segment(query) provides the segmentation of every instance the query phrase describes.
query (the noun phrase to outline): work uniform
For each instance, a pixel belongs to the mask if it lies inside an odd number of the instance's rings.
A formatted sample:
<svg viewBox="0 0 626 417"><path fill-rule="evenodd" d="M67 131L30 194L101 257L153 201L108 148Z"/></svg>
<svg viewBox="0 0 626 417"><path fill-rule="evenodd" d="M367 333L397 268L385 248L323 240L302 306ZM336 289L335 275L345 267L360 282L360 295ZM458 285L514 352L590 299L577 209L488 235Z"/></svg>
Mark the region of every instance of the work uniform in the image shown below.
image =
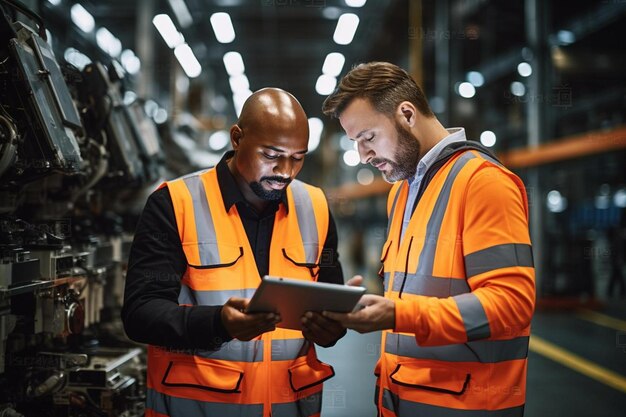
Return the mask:
<svg viewBox="0 0 626 417"><path fill-rule="evenodd" d="M395 329L382 332L382 356L376 367L377 381L376 400L381 416L478 416L511 417L524 415L528 343L535 297L534 272L528 226L528 202L523 182L503 166L480 145L460 142L447 145L427 172L419 190L413 213L402 236L402 227L409 187L407 181L395 182L388 199L389 227L381 258L385 296L395 302Z"/></svg>
<svg viewBox="0 0 626 417"><path fill-rule="evenodd" d="M321 410L322 382L334 375L333 369L316 358L314 345L303 338L301 331L278 329L246 342L233 340L223 343L220 339L214 348L175 349L151 345L148 350L147 417L218 416L318 416ZM227 172L224 159L217 168L187 176L164 184L170 194L180 240L187 265L179 285L178 304L201 310L210 306L221 306L231 297L250 297L260 282L258 263L236 205L226 208L218 179L218 169ZM278 205L273 221L269 251L268 274L313 281L318 279L323 251L329 229L329 209L321 190L296 180L286 188L285 204ZM131 312L124 315L130 323Z"/></svg>

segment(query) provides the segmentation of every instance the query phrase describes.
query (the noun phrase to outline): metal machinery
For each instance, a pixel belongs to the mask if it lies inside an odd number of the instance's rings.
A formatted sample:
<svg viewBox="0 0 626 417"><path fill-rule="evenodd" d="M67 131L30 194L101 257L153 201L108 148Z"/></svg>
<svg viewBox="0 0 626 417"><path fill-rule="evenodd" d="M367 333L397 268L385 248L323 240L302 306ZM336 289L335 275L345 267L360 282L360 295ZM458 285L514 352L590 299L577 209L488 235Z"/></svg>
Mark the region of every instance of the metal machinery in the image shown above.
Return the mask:
<svg viewBox="0 0 626 417"><path fill-rule="evenodd" d="M0 54L0 416L143 416L145 362L142 349L126 339L119 316L123 293L124 271L138 204L162 177L163 163L160 139L155 124L146 115L140 103L123 103L121 83L123 76L115 65L90 64L82 70L61 67L48 43L41 19L12 1L1 1L5 10L18 10L38 22L37 30L10 18L11 12L2 13Z"/></svg>

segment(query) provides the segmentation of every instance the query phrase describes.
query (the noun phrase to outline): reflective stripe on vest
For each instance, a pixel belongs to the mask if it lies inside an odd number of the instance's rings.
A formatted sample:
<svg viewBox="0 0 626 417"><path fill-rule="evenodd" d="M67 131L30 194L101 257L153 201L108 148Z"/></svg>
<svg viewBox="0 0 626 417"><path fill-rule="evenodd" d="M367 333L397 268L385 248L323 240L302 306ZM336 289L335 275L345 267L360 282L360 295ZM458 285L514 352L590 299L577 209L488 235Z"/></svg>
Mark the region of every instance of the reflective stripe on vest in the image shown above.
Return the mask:
<svg viewBox="0 0 626 417"><path fill-rule="evenodd" d="M263 404L235 404L212 402L205 402L189 399L168 396L160 393L152 389L147 389L147 396L146 407L161 414L173 417L208 416L222 417L224 416L259 417L263 415ZM308 417L319 413L322 402L322 396L320 392L297 400L292 402L272 404L272 417Z"/></svg>
<svg viewBox="0 0 626 417"><path fill-rule="evenodd" d="M383 389L382 404L383 408L392 411L396 416L401 417L426 416L431 417L523 417L524 405L516 407L498 410L469 410L449 408L414 402L402 399L388 389Z"/></svg>
<svg viewBox="0 0 626 417"><path fill-rule="evenodd" d="M465 279L428 276L419 276L416 274L407 274L403 290L403 294L411 294L429 296L441 298L466 293L471 291ZM402 284L402 280L394 280L392 291L399 292ZM384 284L386 292L388 290L388 286L390 273L385 271Z"/></svg>
<svg viewBox="0 0 626 417"><path fill-rule="evenodd" d="M431 215L428 221L426 229L426 236L423 248L420 254L416 274L419 276L432 276L436 248L443 219L447 208L452 186L458 174L468 161L476 157L472 153L466 152L458 158L445 180L444 184L438 196Z"/></svg>
<svg viewBox="0 0 626 417"><path fill-rule="evenodd" d="M529 336L524 336L507 340L479 341L469 342L465 344L459 344L429 347L419 346L412 335L408 335L393 333L387 333L384 352L397 355L417 359L426 359L453 362L471 362L492 363L527 358Z"/></svg>
<svg viewBox="0 0 626 417"><path fill-rule="evenodd" d="M198 248L202 265L210 265L221 264L220 259L213 219L209 208L206 191L199 175L182 178L192 198L194 210L194 216L198 241L202 243Z"/></svg>
<svg viewBox="0 0 626 417"><path fill-rule="evenodd" d="M319 239L313 205L309 194L300 181L294 180L291 184L291 188L294 199L294 204L296 208L296 213L299 227L305 251L305 259L308 264L312 264L316 263L318 256Z"/></svg>
<svg viewBox="0 0 626 417"><path fill-rule="evenodd" d="M259 417L263 415L263 404L235 404L212 402L206 402L164 395L152 389L147 389L146 407L155 411L158 413L172 417L207 416L227 416L254 417Z"/></svg>

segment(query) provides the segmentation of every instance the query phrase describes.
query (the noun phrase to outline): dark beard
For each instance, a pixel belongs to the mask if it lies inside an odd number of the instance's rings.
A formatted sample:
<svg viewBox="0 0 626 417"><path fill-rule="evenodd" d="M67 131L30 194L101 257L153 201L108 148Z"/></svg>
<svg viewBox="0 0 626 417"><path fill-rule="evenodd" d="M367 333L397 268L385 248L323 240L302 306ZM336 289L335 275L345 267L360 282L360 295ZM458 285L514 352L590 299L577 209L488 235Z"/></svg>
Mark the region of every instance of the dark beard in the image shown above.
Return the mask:
<svg viewBox="0 0 626 417"><path fill-rule="evenodd" d="M396 161L391 161L387 159L375 158L371 161L372 166L385 162L391 167L387 174L383 173L383 178L388 182L392 183L397 181L411 178L415 175L421 149L420 144L415 136L410 132L406 130L395 120L395 126L398 139L398 147L394 156Z"/></svg>
<svg viewBox="0 0 626 417"><path fill-rule="evenodd" d="M273 201L280 200L286 191L286 188L281 190L268 190L264 188L260 183L267 180L289 184L292 180L286 180L281 177L262 177L260 181L255 181L250 183L249 185L255 195L264 200Z"/></svg>

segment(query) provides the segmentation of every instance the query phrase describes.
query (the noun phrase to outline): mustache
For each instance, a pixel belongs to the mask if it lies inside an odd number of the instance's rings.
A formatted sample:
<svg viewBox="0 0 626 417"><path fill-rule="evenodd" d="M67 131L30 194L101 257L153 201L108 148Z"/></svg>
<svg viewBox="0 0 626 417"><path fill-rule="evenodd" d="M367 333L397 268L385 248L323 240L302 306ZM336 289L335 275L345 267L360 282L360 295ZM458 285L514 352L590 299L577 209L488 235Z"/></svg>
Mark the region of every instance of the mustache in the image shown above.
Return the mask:
<svg viewBox="0 0 626 417"><path fill-rule="evenodd" d="M292 180L290 179L277 176L265 176L260 179L260 181L271 181L280 183L289 184Z"/></svg>
<svg viewBox="0 0 626 417"><path fill-rule="evenodd" d="M370 161L370 165L374 166L382 163L386 163L390 165L393 165L392 161L389 160L384 158L374 158Z"/></svg>

